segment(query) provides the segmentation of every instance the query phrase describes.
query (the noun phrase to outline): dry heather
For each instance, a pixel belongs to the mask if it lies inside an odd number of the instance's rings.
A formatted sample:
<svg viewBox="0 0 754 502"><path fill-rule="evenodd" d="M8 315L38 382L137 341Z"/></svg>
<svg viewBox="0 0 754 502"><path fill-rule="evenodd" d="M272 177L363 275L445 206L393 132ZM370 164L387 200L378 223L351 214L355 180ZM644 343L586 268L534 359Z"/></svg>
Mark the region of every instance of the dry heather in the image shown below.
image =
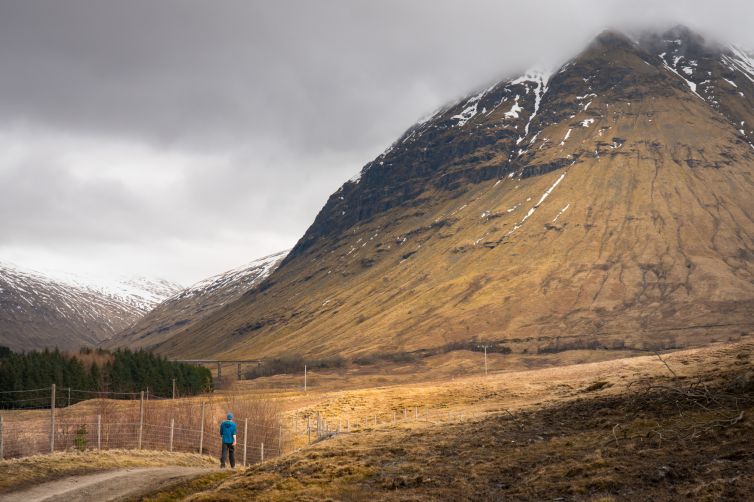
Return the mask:
<svg viewBox="0 0 754 502"><path fill-rule="evenodd" d="M746 500L754 491L754 385L753 344L747 343L652 357L617 362L507 375L506 384L514 396L491 393L474 402L461 402L480 390L449 383L443 398L469 413L476 410L475 418L461 422L425 421L407 425L388 425L344 435L254 467L223 482L219 487L196 494L189 500L362 500L367 498L390 500L679 500ZM366 406L375 406L396 389L376 389ZM561 389L544 402L544 396L554 389ZM334 399L324 399L333 407Z"/></svg>
<svg viewBox="0 0 754 502"><path fill-rule="evenodd" d="M65 452L0 461L0 493L16 490L42 482L69 476L113 469L135 467L185 466L196 467L213 467L217 464L212 458L196 454L122 450L105 451Z"/></svg>

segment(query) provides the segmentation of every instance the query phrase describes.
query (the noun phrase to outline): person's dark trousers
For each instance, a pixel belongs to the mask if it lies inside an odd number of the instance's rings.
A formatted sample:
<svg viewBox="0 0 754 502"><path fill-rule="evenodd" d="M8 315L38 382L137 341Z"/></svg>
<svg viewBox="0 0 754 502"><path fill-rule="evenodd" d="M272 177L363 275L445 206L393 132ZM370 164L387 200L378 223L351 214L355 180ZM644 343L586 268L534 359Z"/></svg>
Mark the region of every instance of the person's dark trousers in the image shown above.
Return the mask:
<svg viewBox="0 0 754 502"><path fill-rule="evenodd" d="M221 462L221 468L224 468L226 464L226 460L229 456L230 465L231 469L235 467L235 446L231 443L224 443L224 441L222 445Z"/></svg>

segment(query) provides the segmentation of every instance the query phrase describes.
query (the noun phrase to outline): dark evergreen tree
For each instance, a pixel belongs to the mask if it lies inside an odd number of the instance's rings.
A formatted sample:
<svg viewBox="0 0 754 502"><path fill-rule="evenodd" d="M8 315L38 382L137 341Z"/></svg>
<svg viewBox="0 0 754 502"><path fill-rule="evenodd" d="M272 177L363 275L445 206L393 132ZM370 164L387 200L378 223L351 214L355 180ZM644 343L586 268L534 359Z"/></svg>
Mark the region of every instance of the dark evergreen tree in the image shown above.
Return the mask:
<svg viewBox="0 0 754 502"><path fill-rule="evenodd" d="M152 395L168 397L172 391L172 381L175 377L180 395L193 395L211 390L212 378L209 369L169 361L165 358L143 351L118 350L112 353L98 350L96 354L109 358L102 364L92 363L88 367L74 355L63 354L56 349L23 353L3 352L0 358L0 408L25 408L49 406L49 388L54 382L60 391L57 406L68 404L68 398L62 399L64 389L71 388L77 391L72 395L71 404L92 397L87 391L96 392L105 390L116 393L124 393L113 397L127 397L126 393L133 393L148 389ZM31 389L44 389L33 393L7 391L27 391ZM92 354L90 350L81 352L82 356Z"/></svg>

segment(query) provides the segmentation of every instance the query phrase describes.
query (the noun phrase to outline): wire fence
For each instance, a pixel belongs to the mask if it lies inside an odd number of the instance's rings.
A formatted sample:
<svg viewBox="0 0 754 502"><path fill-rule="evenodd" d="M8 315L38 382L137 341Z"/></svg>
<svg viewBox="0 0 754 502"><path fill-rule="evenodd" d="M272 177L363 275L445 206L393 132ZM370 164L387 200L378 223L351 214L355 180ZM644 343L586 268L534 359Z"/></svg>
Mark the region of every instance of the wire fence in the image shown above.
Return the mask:
<svg viewBox="0 0 754 502"><path fill-rule="evenodd" d="M238 465L250 465L341 434L356 433L383 427L424 423L453 423L467 420L478 414L488 414L417 405L400 407L370 414L326 415L313 409L294 412L284 421L272 401L245 398L241 395L209 396L186 399L167 399L140 393L127 400L109 393L71 390L71 392L89 393L88 399L69 406L52 406L59 400L55 388L21 391L35 394L29 400L39 403L39 409L0 410L0 459L15 458L58 451L109 449L138 449L200 453L220 458L222 445L219 434L219 425L225 418L226 410L235 410L238 435L236 458ZM47 392L46 404L37 395L42 391Z"/></svg>
<svg viewBox="0 0 754 502"><path fill-rule="evenodd" d="M221 452L220 423L224 420L227 410L235 410L237 428L236 460L239 465L247 465L282 454L291 438L286 436L275 407L266 401L241 399L237 396L206 396L196 399L175 399L152 395L142 392L127 396L73 389L64 389L61 394L53 384L50 388L0 392L0 404L4 395L13 394L15 402L23 403L19 409L0 409L0 460L60 451L104 449L141 449L199 453L219 457ZM67 399L79 393L79 398Z"/></svg>

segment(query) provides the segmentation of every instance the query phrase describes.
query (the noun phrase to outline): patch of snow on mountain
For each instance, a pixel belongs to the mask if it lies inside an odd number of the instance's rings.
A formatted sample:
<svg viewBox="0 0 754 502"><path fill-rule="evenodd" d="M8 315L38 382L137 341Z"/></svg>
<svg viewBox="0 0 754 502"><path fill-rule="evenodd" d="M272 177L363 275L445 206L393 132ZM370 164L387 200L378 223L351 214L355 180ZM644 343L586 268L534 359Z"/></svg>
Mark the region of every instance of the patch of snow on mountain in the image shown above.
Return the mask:
<svg viewBox="0 0 754 502"><path fill-rule="evenodd" d="M483 90L471 98L466 102L464 110L459 114L452 116L451 119L457 120L456 126L462 127L478 113L478 105L480 100L490 91L496 86L495 85Z"/></svg>
<svg viewBox="0 0 754 502"><path fill-rule="evenodd" d="M288 254L289 250L260 258L240 267L231 270L211 277L201 281L180 292L170 299L185 299L185 298L208 294L219 289L229 288L235 291L247 290L259 283L268 277Z"/></svg>
<svg viewBox="0 0 754 502"><path fill-rule="evenodd" d="M518 104L520 96L518 95L517 94L514 100L514 103L509 111L505 113L505 117L508 118L517 118L519 117L519 113L524 109Z"/></svg>
<svg viewBox="0 0 754 502"><path fill-rule="evenodd" d="M754 82L754 60L747 52L736 46L732 45L729 48L733 56L724 55L723 60L731 65L751 81Z"/></svg>
<svg viewBox="0 0 754 502"><path fill-rule="evenodd" d="M537 85L534 90L535 94L535 99L534 108L524 128L524 132L523 136L517 139L517 144L528 136L530 126L534 118L538 113L542 99L548 89L547 85L552 74L549 70L538 68L532 68L526 72L523 76L511 81L511 85L527 82L533 82Z"/></svg>

